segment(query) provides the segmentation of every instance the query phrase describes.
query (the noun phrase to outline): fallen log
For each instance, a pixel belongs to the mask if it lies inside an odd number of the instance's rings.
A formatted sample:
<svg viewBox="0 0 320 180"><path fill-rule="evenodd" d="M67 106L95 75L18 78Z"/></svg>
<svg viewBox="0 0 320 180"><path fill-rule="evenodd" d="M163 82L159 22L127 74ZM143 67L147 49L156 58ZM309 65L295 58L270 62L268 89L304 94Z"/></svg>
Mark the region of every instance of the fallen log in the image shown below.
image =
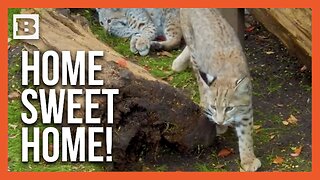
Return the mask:
<svg viewBox="0 0 320 180"><path fill-rule="evenodd" d="M256 19L264 25L268 30L279 38L284 44L292 54L297 56L299 60L311 70L312 46L312 22L311 18L312 14L312 10L309 8L255 8L253 9L249 9Z"/></svg>
<svg viewBox="0 0 320 180"><path fill-rule="evenodd" d="M105 56L96 60L95 63L102 66L102 71L96 73L96 79L104 79L104 86L73 86L69 88L89 89L94 88L104 89L113 88L119 89L120 94L115 96L114 101L113 142L112 157L113 155L113 167L117 170L138 170L135 164L143 153L156 153L157 149L163 145L162 143L169 144L177 150L185 152L199 146L207 147L213 144L215 136L215 124L211 123L203 114L201 108L178 90L172 87L166 83L151 76L147 71L131 62L125 60L122 56L100 41L95 37L89 29L87 21L82 16L64 15L52 9L33 9L23 13L36 13L40 15L40 25L41 31L39 40L25 40L25 45L29 51L38 50L42 52L49 50L53 50L57 52L69 50L74 57L76 51L105 51ZM91 100L95 103L99 103L99 109L95 110L91 117L98 117L102 118L102 122L99 126L107 127L107 107L107 101L105 96L101 97L96 97ZM79 117L84 118L84 109L75 110L75 117ZM74 100L83 106L85 99L80 95ZM95 153L106 156L105 149L101 148ZM60 85L56 85L54 89L68 88ZM98 136L97 139L101 139L104 143L104 136ZM65 123L64 126L71 126ZM77 125L71 127L75 129ZM85 124L81 124L84 126L89 127Z"/></svg>

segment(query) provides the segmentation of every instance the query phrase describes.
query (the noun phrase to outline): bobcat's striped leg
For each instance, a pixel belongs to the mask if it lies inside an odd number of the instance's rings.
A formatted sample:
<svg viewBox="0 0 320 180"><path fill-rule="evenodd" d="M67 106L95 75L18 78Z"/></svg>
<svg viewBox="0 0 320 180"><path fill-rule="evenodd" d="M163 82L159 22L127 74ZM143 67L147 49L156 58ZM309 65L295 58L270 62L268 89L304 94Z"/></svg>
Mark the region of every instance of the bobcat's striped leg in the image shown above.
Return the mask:
<svg viewBox="0 0 320 180"><path fill-rule="evenodd" d="M241 122L239 122L236 126L236 131L238 138L239 146L239 150L241 162L241 166L240 171L256 171L261 165L261 163L259 159L257 159L254 153L253 144L252 131L253 133L253 119L251 115L251 118L244 117ZM252 114L252 109L251 112Z"/></svg>

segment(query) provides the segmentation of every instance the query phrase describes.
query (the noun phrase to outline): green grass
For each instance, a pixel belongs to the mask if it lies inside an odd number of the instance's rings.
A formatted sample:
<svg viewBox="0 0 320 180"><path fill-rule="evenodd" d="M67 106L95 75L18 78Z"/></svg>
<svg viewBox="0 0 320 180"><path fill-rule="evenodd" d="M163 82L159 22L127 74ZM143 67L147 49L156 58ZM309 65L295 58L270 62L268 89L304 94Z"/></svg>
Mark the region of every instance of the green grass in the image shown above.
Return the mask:
<svg viewBox="0 0 320 180"><path fill-rule="evenodd" d="M16 172L22 171L26 172L27 171L34 171L38 172L43 171L52 172L65 171L63 172L72 171L83 171L87 172L96 171L103 171L103 167L101 164L91 163L73 163L69 162L65 163L60 160L54 163L46 163L40 156L40 162L36 163L32 162L33 156L31 149L29 155L29 162L25 163L22 163L21 154L22 154L21 149L21 141L22 135L21 131L22 127L26 127L22 122L20 113L23 112L27 112L27 111L22 104L20 100L13 100L9 102L8 106L8 150L9 154L8 163L8 170ZM32 140L33 136L33 127L40 127L40 135L42 131L46 126L40 123L35 124L37 125L29 125L29 140ZM32 104L37 108L39 113L39 102L33 100ZM40 136L40 153L41 151L41 138ZM49 138L49 144L52 140L52 138Z"/></svg>
<svg viewBox="0 0 320 180"><path fill-rule="evenodd" d="M168 169L167 165L159 165L161 166L157 166L155 167L155 171L159 172L163 172L168 171Z"/></svg>
<svg viewBox="0 0 320 180"><path fill-rule="evenodd" d="M20 8L12 8L8 9L8 35L11 39L12 38L13 24L13 14L19 14L21 10Z"/></svg>
<svg viewBox="0 0 320 180"><path fill-rule="evenodd" d="M226 170L221 167L218 167L213 164L203 163L197 163L195 164L195 168L197 171L204 172L225 172Z"/></svg>
<svg viewBox="0 0 320 180"><path fill-rule="evenodd" d="M269 83L269 85L267 87L267 91L270 95L271 94L278 91L282 88L282 84L278 82L272 81L272 79Z"/></svg>

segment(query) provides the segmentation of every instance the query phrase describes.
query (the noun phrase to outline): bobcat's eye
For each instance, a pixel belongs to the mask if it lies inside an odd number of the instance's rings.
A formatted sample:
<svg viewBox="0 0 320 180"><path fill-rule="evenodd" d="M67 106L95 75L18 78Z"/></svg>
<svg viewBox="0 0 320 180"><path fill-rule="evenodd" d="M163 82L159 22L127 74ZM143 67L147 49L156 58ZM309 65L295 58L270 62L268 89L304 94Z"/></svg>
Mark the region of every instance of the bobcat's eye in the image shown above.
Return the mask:
<svg viewBox="0 0 320 180"><path fill-rule="evenodd" d="M111 23L111 19L108 19L107 22L109 25Z"/></svg>
<svg viewBox="0 0 320 180"><path fill-rule="evenodd" d="M224 110L227 112L231 111L235 108L233 107L228 107Z"/></svg>

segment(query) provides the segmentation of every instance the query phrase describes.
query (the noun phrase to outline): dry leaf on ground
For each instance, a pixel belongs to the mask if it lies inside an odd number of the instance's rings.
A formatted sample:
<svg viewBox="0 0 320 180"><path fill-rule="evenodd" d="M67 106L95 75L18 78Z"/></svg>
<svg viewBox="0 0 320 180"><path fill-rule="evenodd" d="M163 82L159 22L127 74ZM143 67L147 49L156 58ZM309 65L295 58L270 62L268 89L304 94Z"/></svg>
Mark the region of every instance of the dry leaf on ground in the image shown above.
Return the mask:
<svg viewBox="0 0 320 180"><path fill-rule="evenodd" d="M118 63L120 67L128 68L127 67L127 61L123 59L118 59L117 61L117 65Z"/></svg>
<svg viewBox="0 0 320 180"><path fill-rule="evenodd" d="M282 121L283 124L287 126L288 124L289 126L289 122L287 121Z"/></svg>
<svg viewBox="0 0 320 180"><path fill-rule="evenodd" d="M247 28L244 30L247 32L251 32L256 28L253 26L251 26Z"/></svg>
<svg viewBox="0 0 320 180"><path fill-rule="evenodd" d="M282 157L278 156L277 156L273 159L273 163L276 164L281 164L285 161L284 160Z"/></svg>
<svg viewBox="0 0 320 180"><path fill-rule="evenodd" d="M218 154L218 157L226 157L230 155L233 151L234 150L225 148L221 150L220 150Z"/></svg>
<svg viewBox="0 0 320 180"><path fill-rule="evenodd" d="M293 124L297 124L298 119L294 116L292 115L290 115L290 116L287 120L288 123Z"/></svg>
<svg viewBox="0 0 320 180"><path fill-rule="evenodd" d="M289 154L293 157L298 157L300 154L302 150L302 147L304 146L299 146L301 147L297 147L294 149L294 153Z"/></svg>
<svg viewBox="0 0 320 180"><path fill-rule="evenodd" d="M174 56L170 53L166 51L160 51L162 52L158 52L157 55L171 57L172 57Z"/></svg>
<svg viewBox="0 0 320 180"><path fill-rule="evenodd" d="M270 138L271 141L273 139L277 136L275 135L271 135Z"/></svg>
<svg viewBox="0 0 320 180"><path fill-rule="evenodd" d="M259 125L254 125L253 128L255 130L257 130L261 128L263 126Z"/></svg>
<svg viewBox="0 0 320 180"><path fill-rule="evenodd" d="M8 99L10 100L19 98L21 95L19 92L14 91L12 92L8 95Z"/></svg>
<svg viewBox="0 0 320 180"><path fill-rule="evenodd" d="M303 72L307 70L307 67L304 65L300 70L300 72Z"/></svg>
<svg viewBox="0 0 320 180"><path fill-rule="evenodd" d="M266 54L269 55L276 53L272 51L267 51Z"/></svg>

